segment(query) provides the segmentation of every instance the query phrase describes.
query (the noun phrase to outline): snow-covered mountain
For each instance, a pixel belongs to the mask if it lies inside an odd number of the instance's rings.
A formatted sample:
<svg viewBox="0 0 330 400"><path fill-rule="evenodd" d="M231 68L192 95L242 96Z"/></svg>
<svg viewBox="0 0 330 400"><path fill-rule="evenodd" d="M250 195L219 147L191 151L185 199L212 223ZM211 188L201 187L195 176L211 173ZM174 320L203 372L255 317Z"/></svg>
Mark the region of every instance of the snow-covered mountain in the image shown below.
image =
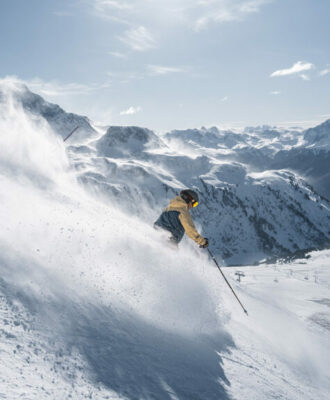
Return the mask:
<svg viewBox="0 0 330 400"><path fill-rule="evenodd" d="M154 231L151 223L167 200L185 185L193 186L200 191L201 202L194 217L212 240L211 248L233 260L233 256L225 253L237 247L238 261L259 259L266 254L287 254L281 247L292 238L298 246L324 245L329 214L328 203L312 190L297 174L284 170L255 170L248 163L228 158L240 133L226 133L226 145L202 144L203 132L217 140L218 130L196 130L201 135L200 144L181 140L180 134L173 134L174 140L142 128L110 127L104 133L91 131L81 143L63 143L61 112L57 116L59 123L52 126L43 116L23 106L16 88L2 87L0 115L0 399L104 399L211 400L250 399L328 400L330 385L329 368L329 250L315 251L305 259L286 264L260 265L240 268L240 283L237 279L238 268L224 268L225 273L250 315L244 314L207 253L185 240L178 251L164 245L164 238Z"/></svg>
<svg viewBox="0 0 330 400"><path fill-rule="evenodd" d="M110 126L103 134L94 129L87 118L67 113L58 106L46 102L39 96L32 93L24 86L3 89L1 93L12 93L13 100L35 118L46 121L63 139L76 125L81 127L67 142L69 158L76 171L79 180L97 195L117 204L146 221L151 225L168 201L184 187L193 187L199 192L201 199L200 206L192 211L198 226L209 239L216 253L229 264L244 264L257 262L265 258L287 257L317 248L327 247L330 242L330 202L314 188L322 186L321 192L327 194L330 161L329 134L330 121L308 131L281 129L266 126L246 129L240 132L222 131L215 127L170 132L160 135L146 128Z"/></svg>
<svg viewBox="0 0 330 400"><path fill-rule="evenodd" d="M282 149L292 145L292 153L303 139L298 131L277 132L270 130L250 133L219 132L216 128L169 133L161 137L147 129L135 127L110 127L103 136L83 147L70 147L71 160L79 172L79 178L97 192L103 193L152 224L161 208L184 187L192 187L198 190L201 198L200 206L193 213L205 236L210 238L213 247L229 264L259 262L262 258L288 256L314 248L323 248L329 245L330 202L320 195L303 179L290 168L266 168L274 163L275 148ZM266 139L269 135L271 143L266 147ZM301 168L307 164L301 159Z"/></svg>
<svg viewBox="0 0 330 400"><path fill-rule="evenodd" d="M155 220L162 207L183 187L193 187L198 190L201 198L200 206L193 213L196 220L203 229L203 234L211 239L212 246L229 263L249 263L273 256L288 256L298 251L314 248L324 248L329 242L330 203L321 197L302 179L288 170L268 170L261 172L254 172L246 163L232 162L217 155L205 154L202 150L197 154L188 156L181 150L174 151L168 142L158 143L149 131L131 127L110 127L105 135L95 142L90 144L88 156L78 148L71 149L74 154L73 161L79 171L80 178L86 183L114 198L114 200L151 223ZM119 130L123 139L118 150L118 143L112 146L113 136L117 136ZM137 151L136 141L140 144Z"/></svg>
<svg viewBox="0 0 330 400"><path fill-rule="evenodd" d="M32 116L36 118L41 118L49 124L51 128L55 130L63 139L67 137L73 129L78 127L77 132L70 140L74 143L78 143L96 134L96 130L92 126L87 117L65 112L59 105L50 103L46 101L40 96L30 91L26 85L18 82L5 81L0 84L0 104L2 103L4 107L8 106L9 101L14 102L15 107L21 107Z"/></svg>
<svg viewBox="0 0 330 400"><path fill-rule="evenodd" d="M328 151L330 150L330 119L323 123L318 126L314 128L307 129L304 133L304 138L307 148L322 149Z"/></svg>
<svg viewBox="0 0 330 400"><path fill-rule="evenodd" d="M306 130L296 129L282 129L266 126L245 128L243 132L220 131L216 128L196 130L175 131L166 135L172 141L184 142L194 149L202 152L205 147L213 150L219 157L244 163L248 165L255 170L260 171L272 169L288 169L305 178L314 188L318 193L329 199L330 195L329 167L330 163L330 119L320 125Z"/></svg>

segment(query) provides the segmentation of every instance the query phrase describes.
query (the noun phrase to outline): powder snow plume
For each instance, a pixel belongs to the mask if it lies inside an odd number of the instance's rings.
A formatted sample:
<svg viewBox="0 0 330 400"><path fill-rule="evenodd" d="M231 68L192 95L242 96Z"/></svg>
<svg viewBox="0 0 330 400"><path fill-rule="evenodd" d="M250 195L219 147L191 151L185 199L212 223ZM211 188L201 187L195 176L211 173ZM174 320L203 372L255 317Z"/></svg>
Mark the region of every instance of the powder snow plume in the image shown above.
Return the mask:
<svg viewBox="0 0 330 400"><path fill-rule="evenodd" d="M87 379L96 379L104 385L120 394L122 390L146 393L155 389L164 397L171 386L179 391L177 368L182 368L191 350L201 354L213 372L220 380L225 378L222 369L218 370L219 356L214 352L230 344L230 337L223 330L220 320L226 316L218 311L221 299L217 286L213 283L217 271L205 268L208 263L205 254L186 248L179 252L162 245L164 238L143 222L118 210L115 204L106 204L87 194L76 181L75 173L70 167L63 142L43 120L31 116L18 106L9 91L2 97L0 127L1 183L0 187L2 228L0 237L1 255L1 290L10 298L15 297L21 307L34 317L29 328L36 331L45 338L56 341L71 354L73 347L88 365ZM199 362L191 360L198 385L209 391ZM154 348L160 349L166 360L163 370L156 367L158 355ZM211 345L206 340L198 343L197 338L215 336L223 339ZM215 395L226 391L215 379L213 385ZM146 379L140 370L141 362L147 369L150 375ZM128 368L131 376L125 378L121 375ZM140 374L139 385L133 384ZM127 384L118 385L123 379Z"/></svg>

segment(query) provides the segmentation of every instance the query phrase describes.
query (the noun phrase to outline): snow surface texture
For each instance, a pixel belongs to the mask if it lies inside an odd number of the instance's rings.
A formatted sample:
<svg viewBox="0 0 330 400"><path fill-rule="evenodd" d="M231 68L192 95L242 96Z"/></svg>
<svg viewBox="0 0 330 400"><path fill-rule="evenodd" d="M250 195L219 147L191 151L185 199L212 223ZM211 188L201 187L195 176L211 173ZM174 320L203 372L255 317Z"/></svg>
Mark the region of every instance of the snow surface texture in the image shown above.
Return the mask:
<svg viewBox="0 0 330 400"><path fill-rule="evenodd" d="M147 206L174 193L191 174L218 167L210 157L178 154L152 132L136 128L126 131L136 152L136 160L126 160L117 133L111 143L118 147L110 157L100 143L109 139L106 134L92 144L71 147L68 153L61 138L43 117L23 108L14 96L3 90L0 117L0 208L2 227L0 231L0 399L84 399L273 399L328 399L330 380L328 367L329 353L330 251L315 252L310 260L285 266L273 265L244 268L245 276L236 282L236 269L225 269L226 274L249 312L249 317L245 316L204 251L200 250L187 241L176 251L164 245L164 238L153 230L147 218L141 219L134 208L128 211L124 195L130 196L143 207L141 185L149 186ZM254 173L247 179L244 165L227 163L216 171L237 181L251 179L251 188L262 189L264 180L268 180L276 190L296 194L306 190L313 199L306 202L306 212L326 216L314 203L326 209L327 203L289 172ZM89 185L88 168L97 182L101 170L108 177L109 197L102 196L104 188L100 182L98 199L80 185L84 178ZM209 191L217 187L202 180ZM166 167L178 170L178 178ZM119 198L123 206L108 200ZM80 162L80 178L76 180Z"/></svg>

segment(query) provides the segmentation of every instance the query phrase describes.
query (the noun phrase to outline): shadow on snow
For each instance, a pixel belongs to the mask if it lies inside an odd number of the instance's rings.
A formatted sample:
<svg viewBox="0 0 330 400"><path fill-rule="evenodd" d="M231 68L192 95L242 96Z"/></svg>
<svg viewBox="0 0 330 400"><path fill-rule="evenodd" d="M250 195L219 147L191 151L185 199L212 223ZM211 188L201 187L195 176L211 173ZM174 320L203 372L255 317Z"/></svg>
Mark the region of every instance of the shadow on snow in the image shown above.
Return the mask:
<svg viewBox="0 0 330 400"><path fill-rule="evenodd" d="M223 370L221 357L216 352L229 351L234 345L229 333L219 332L212 336L190 337L164 331L147 323L131 313L113 309L109 306L89 303L84 300L74 299L51 287L51 294L46 301L42 296L34 294L26 288L16 283L16 279L10 276L9 283L6 278L0 280L0 289L7 298L18 300L38 321L38 328L31 326L31 329L48 332L48 338L60 342L69 353L76 348L89 365L89 376L94 383L103 385L128 399L155 399L224 400L230 398L225 387L230 385ZM39 269L36 276L35 272L38 267L34 265L31 279L36 279L41 288L50 281L50 276ZM21 274L23 270L17 271L17 261L12 264L0 259L0 270L3 277L8 275L9 268ZM25 266L24 273L29 274Z"/></svg>

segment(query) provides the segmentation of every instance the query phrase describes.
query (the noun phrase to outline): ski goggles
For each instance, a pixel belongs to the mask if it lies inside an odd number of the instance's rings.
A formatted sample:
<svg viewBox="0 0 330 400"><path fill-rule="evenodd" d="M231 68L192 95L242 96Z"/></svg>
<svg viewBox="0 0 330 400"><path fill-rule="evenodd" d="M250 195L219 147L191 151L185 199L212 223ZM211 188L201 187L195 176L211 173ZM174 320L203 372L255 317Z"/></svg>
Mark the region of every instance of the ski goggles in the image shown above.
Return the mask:
<svg viewBox="0 0 330 400"><path fill-rule="evenodd" d="M192 201L192 205L193 207L197 207L198 203L198 201Z"/></svg>

